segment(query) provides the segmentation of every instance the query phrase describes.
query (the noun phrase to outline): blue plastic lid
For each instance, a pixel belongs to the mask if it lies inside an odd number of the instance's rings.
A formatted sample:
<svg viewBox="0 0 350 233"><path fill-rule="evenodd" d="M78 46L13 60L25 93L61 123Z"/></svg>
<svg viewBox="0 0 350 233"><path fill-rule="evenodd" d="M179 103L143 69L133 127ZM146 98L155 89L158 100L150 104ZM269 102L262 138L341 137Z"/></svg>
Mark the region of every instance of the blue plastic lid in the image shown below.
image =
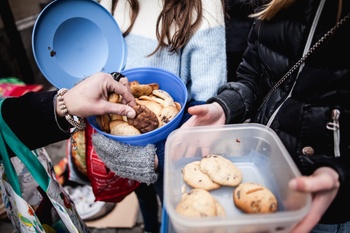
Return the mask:
<svg viewBox="0 0 350 233"><path fill-rule="evenodd" d="M127 51L124 39L121 31L113 16L101 5L95 1L91 0L56 0L47 5L39 15L34 26L32 36L32 47L35 60L40 70L47 80L53 85L58 88L71 88L82 79L87 77L94 73L101 71L110 73L116 71L121 71L125 66Z"/></svg>

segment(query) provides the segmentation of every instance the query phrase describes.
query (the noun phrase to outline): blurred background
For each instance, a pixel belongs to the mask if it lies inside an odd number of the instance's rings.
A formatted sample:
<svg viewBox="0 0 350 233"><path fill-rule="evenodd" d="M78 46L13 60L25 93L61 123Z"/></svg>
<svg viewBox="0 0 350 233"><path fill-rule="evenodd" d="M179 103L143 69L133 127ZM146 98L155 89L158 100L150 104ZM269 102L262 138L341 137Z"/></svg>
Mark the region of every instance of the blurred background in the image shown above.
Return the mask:
<svg viewBox="0 0 350 233"><path fill-rule="evenodd" d="M18 0L0 0L0 12L1 16L0 21L0 78L13 76L28 84L38 83L43 84L45 88L50 88L48 81L44 78L36 64L32 51L31 42L31 37L34 24L36 19L40 12L47 4L51 2L50 0L28 0L24 1Z"/></svg>

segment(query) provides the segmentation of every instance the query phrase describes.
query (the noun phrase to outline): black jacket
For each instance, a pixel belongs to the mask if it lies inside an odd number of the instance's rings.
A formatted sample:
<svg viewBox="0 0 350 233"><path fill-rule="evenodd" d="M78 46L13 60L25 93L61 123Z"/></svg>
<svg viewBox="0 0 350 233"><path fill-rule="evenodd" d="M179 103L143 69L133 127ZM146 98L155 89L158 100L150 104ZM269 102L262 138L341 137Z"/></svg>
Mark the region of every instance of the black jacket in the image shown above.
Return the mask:
<svg viewBox="0 0 350 233"><path fill-rule="evenodd" d="M253 20L253 19L249 17L249 14L253 13L255 4L252 4L251 0L225 0L226 12L225 22L226 36L226 46L227 68L227 81L236 81L236 71L238 66L242 60L242 56L247 46L247 40L248 36Z"/></svg>
<svg viewBox="0 0 350 233"><path fill-rule="evenodd" d="M302 173L308 175L320 166L328 166L334 168L340 175L341 187L335 200L322 219L320 223L341 223L350 220L350 211L338 211L342 209L349 210L350 206L350 79L350 20L346 23L312 55L307 59L293 90L292 87L298 72L295 72L274 91L266 103L260 107L263 99L276 82L301 58L311 25L320 0L298 0L290 7L281 11L270 21L255 21L248 42L248 48L245 52L243 60L237 72L238 81L234 83L229 83L220 88L218 96L208 100L209 103L215 101L219 103L225 111L227 123L239 123L247 119L266 125L277 108L281 106L270 127L276 131ZM312 45L337 23L338 0L327 0L324 7L313 38ZM340 111L340 157L334 157L334 135L332 130L327 129L327 123L332 122L332 112L335 108ZM350 1L343 1L341 13L342 17L350 12ZM307 147L311 151L311 155L304 152ZM287 97L292 89L291 98Z"/></svg>
<svg viewBox="0 0 350 233"><path fill-rule="evenodd" d="M5 99L2 105L1 111L3 118L12 130L23 143L31 149L35 149L41 147L69 138L70 134L68 133L64 133L58 126L55 120L54 103L54 97L57 91L53 91L49 92L31 92L17 98L9 98ZM68 123L64 118L58 118L58 121L62 129L69 130L70 125Z"/></svg>

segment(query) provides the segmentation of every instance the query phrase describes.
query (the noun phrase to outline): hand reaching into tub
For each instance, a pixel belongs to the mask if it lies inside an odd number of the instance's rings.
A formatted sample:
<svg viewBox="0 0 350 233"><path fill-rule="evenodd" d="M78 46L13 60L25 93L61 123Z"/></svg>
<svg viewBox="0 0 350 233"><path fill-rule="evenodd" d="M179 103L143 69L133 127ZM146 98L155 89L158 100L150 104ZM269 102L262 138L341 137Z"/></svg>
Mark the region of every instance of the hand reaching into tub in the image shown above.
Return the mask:
<svg viewBox="0 0 350 233"><path fill-rule="evenodd" d="M135 110L131 107L136 105L135 99L133 96L129 87L127 78L121 78L117 83L110 74L99 72L81 81L64 94L64 102L68 111L72 115L78 116L82 118L89 116L107 114L117 114L127 116L130 118L134 118L136 114ZM123 101L120 103L112 103L107 100L110 93L117 93L123 97ZM56 112L59 117L63 117L64 115L61 110L57 107Z"/></svg>

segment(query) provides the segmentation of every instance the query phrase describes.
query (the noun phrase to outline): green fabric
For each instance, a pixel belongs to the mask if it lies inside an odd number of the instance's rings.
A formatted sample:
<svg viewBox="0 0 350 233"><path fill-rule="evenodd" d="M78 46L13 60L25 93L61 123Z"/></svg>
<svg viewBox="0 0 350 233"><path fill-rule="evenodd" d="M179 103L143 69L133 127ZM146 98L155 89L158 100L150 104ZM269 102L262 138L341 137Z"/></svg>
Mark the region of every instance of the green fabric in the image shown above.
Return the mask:
<svg viewBox="0 0 350 233"><path fill-rule="evenodd" d="M0 78L0 83L4 83L17 84L25 84L23 81L15 77L8 77L4 78Z"/></svg>
<svg viewBox="0 0 350 233"><path fill-rule="evenodd" d="M20 196L22 196L21 193L20 186L17 175L11 162L9 156L6 145L11 149L27 168L30 173L42 189L46 191L48 188L50 182L50 178L47 173L45 169L37 158L29 148L24 145L12 131L6 123L3 118L1 112L2 104L4 100L0 100L0 149L0 154L2 158L7 178L16 193Z"/></svg>
<svg viewBox="0 0 350 233"><path fill-rule="evenodd" d="M7 150L6 145L3 138L2 131L0 131L0 156L1 156L4 167L8 181L11 185L16 193L20 196L22 196L20 190L20 186L17 175L10 160Z"/></svg>

